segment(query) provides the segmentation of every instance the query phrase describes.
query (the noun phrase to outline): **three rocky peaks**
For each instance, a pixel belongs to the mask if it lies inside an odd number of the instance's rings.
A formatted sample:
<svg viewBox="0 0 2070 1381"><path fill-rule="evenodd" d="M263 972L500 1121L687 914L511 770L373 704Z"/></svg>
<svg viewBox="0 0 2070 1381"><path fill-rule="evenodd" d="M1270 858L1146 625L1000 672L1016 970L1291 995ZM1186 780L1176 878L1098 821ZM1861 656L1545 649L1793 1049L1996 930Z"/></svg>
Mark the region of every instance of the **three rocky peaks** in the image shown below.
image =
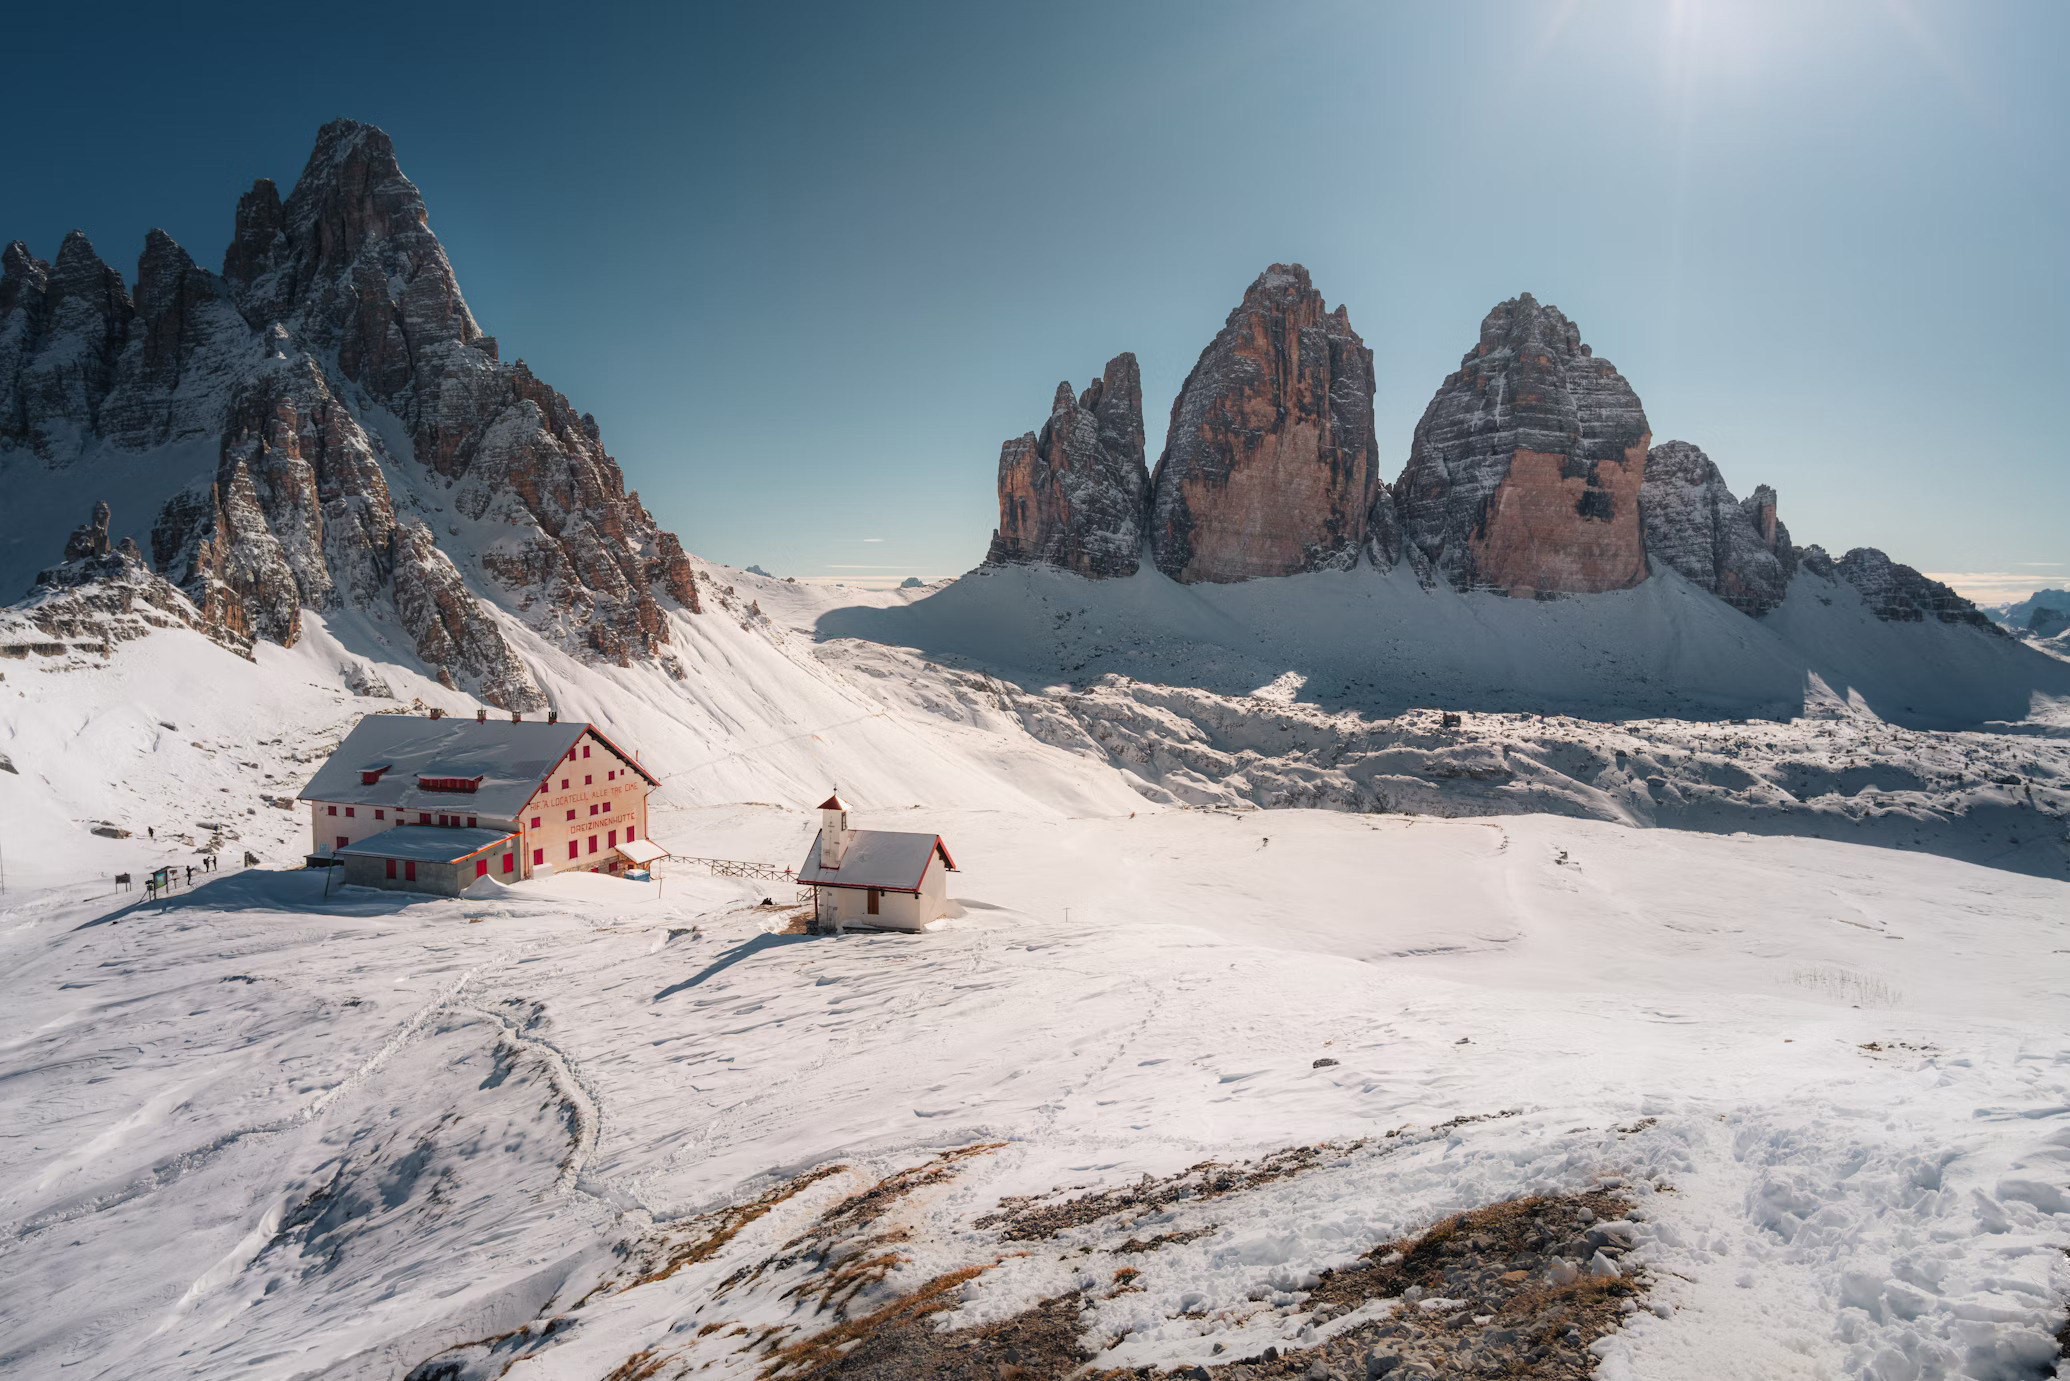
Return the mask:
<svg viewBox="0 0 2070 1381"><path fill-rule="evenodd" d="M1577 325L1527 293L1498 305L1482 320L1478 342L1439 388L1416 427L1406 468L1391 486L1381 481L1374 422L1374 360L1341 306L1329 312L1303 266L1274 264L1256 279L1197 361L1174 402L1165 446L1153 470L1146 470L1137 359L1120 354L1081 397L1061 383L1045 427L1004 443L999 466L1000 519L987 564L1046 564L1094 578L1135 575L1144 556L1179 583L1224 582L1406 561L1422 582L1529 598L1623 590L1648 579L1650 557L1751 616L1779 605L1797 568L1851 581L1881 618L1993 624L1952 591L1866 547L1833 561L1818 548L1795 548L1777 515L1776 492L1764 484L1740 501L1702 450L1682 440L1656 445L1640 400L1626 379L1582 341Z"/></svg>
<svg viewBox="0 0 2070 1381"><path fill-rule="evenodd" d="M240 199L221 275L203 270L161 230L148 234L133 291L76 230L47 264L17 240L0 253L0 464L81 470L77 488L90 497L95 466L107 456L153 452L196 472L156 516L148 558L191 604L201 627L231 645L299 639L302 610L352 610L394 627L437 676L512 710L543 707L545 697L450 553L512 615L565 650L617 662L652 658L673 669L663 602L697 613L694 573L677 537L660 529L602 446L597 425L518 363L506 364L470 314L416 187L402 173L386 133L342 119L326 125L288 198L263 179Z"/></svg>

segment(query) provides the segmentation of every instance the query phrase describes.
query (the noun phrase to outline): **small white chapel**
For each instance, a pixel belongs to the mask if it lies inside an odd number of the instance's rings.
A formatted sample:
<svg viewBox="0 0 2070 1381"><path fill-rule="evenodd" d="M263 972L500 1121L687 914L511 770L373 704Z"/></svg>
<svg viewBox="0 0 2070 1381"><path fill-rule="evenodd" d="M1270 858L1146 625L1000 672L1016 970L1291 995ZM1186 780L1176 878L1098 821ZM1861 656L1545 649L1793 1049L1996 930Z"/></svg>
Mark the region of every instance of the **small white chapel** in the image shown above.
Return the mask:
<svg viewBox="0 0 2070 1381"><path fill-rule="evenodd" d="M853 829L849 823L849 808L836 793L819 805L823 823L797 876L798 883L813 888L815 926L823 927L853 925L919 932L948 913L946 873L958 870L942 839L937 834Z"/></svg>

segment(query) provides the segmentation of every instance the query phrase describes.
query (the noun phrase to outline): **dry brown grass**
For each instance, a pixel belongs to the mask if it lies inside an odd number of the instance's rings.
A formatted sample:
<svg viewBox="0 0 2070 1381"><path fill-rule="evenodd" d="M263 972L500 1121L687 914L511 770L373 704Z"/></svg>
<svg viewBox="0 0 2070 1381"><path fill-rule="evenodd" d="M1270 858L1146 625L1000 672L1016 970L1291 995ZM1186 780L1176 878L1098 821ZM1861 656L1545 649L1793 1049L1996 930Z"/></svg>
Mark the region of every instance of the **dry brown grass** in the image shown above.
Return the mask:
<svg viewBox="0 0 2070 1381"><path fill-rule="evenodd" d="M1201 1201L1252 1188L1313 1169L1325 1161L1358 1150L1369 1143L1363 1139L1346 1143L1326 1143L1288 1148L1254 1161L1236 1164L1206 1160L1162 1180L1146 1175L1135 1184L1056 1202L1051 1195L1017 1196L1002 1199L998 1210L975 1220L974 1227L997 1228L1003 1240L1040 1240L1126 1211L1145 1212L1182 1199ZM1165 1240L1185 1240L1170 1234L1135 1248L1146 1251Z"/></svg>
<svg viewBox="0 0 2070 1381"><path fill-rule="evenodd" d="M647 1381L656 1375L668 1359L648 1351L642 1351L631 1356L606 1376L603 1381Z"/></svg>
<svg viewBox="0 0 2070 1381"><path fill-rule="evenodd" d="M790 1370L838 1367L847 1348L869 1337L950 1307L956 1302L953 1291L990 1269L990 1265L965 1268L935 1277L910 1294L893 1301L868 1314L842 1321L819 1333L776 1350L760 1374L764 1378L774 1378Z"/></svg>
<svg viewBox="0 0 2070 1381"><path fill-rule="evenodd" d="M698 1236L669 1248L659 1263L618 1288L623 1290L668 1279L684 1267L708 1260L719 1252L741 1231L776 1207L823 1179L846 1170L846 1166L834 1165L819 1168L797 1177L745 1204L735 1206L696 1221L705 1230Z"/></svg>
<svg viewBox="0 0 2070 1381"><path fill-rule="evenodd" d="M1006 1143L977 1143L945 1151L916 1166L901 1170L826 1210L805 1232L790 1240L776 1254L734 1271L714 1292L714 1298L722 1298L731 1290L807 1260L824 1267L824 1274L786 1291L805 1298L820 1297L820 1311L831 1306L842 1310L858 1291L881 1279L901 1260L897 1256L864 1260L865 1254L876 1248L905 1240L909 1234L902 1230L856 1237L912 1192L947 1180L969 1158L1001 1149Z"/></svg>

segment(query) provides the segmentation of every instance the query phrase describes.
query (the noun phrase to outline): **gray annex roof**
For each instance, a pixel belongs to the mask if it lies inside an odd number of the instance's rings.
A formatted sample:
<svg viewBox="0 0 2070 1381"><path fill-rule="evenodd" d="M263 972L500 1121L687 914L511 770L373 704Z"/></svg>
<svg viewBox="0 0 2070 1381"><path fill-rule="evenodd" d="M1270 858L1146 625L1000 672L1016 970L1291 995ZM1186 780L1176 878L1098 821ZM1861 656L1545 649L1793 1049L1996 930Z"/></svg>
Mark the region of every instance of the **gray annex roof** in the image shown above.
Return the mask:
<svg viewBox="0 0 2070 1381"><path fill-rule="evenodd" d="M456 811L495 818L514 819L556 765L586 735L592 735L631 764L632 756L619 750L586 722L519 722L392 715L365 715L299 794L299 799L442 812ZM474 791L422 790L418 777L481 779ZM371 785L363 780L363 773L381 767L387 768ZM636 765L634 769L653 782L652 775Z"/></svg>
<svg viewBox="0 0 2070 1381"><path fill-rule="evenodd" d="M490 829L445 828L434 826L402 826L386 830L334 851L337 857L356 856L444 863L459 862L517 837L513 832Z"/></svg>
<svg viewBox="0 0 2070 1381"><path fill-rule="evenodd" d="M901 891L918 891L930 859L938 853L946 867L955 871L955 865L938 835L928 833L851 830L849 845L838 870L820 866L821 836L816 836L796 879L800 885L838 886Z"/></svg>

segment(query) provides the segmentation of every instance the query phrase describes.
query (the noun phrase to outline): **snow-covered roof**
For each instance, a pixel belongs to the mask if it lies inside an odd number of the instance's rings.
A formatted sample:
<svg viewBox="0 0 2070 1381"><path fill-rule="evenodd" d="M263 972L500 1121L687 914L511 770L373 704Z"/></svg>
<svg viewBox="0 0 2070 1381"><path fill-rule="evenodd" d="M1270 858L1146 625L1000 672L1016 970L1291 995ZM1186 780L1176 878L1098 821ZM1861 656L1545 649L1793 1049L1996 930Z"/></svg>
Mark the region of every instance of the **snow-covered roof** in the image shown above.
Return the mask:
<svg viewBox="0 0 2070 1381"><path fill-rule="evenodd" d="M654 844L651 840L637 839L629 839L617 846L619 852L636 864L648 864L658 859L671 856L668 850Z"/></svg>
<svg viewBox="0 0 2070 1381"><path fill-rule="evenodd" d="M930 859L938 853L946 867L954 871L956 866L939 836L927 833L856 830L849 832L849 844L839 868L823 868L820 864L821 836L816 836L796 880L803 885L839 886L899 891L918 891Z"/></svg>
<svg viewBox="0 0 2070 1381"><path fill-rule="evenodd" d="M513 832L489 829L445 828L433 826L399 826L378 833L333 851L337 857L357 856L432 862L459 862L517 838Z"/></svg>
<svg viewBox="0 0 2070 1381"><path fill-rule="evenodd" d="M551 771L585 735L594 737L654 785L656 778L585 722L517 722L370 714L363 717L300 793L299 799L513 818L546 780ZM473 789L427 789L419 780L473 783Z"/></svg>

